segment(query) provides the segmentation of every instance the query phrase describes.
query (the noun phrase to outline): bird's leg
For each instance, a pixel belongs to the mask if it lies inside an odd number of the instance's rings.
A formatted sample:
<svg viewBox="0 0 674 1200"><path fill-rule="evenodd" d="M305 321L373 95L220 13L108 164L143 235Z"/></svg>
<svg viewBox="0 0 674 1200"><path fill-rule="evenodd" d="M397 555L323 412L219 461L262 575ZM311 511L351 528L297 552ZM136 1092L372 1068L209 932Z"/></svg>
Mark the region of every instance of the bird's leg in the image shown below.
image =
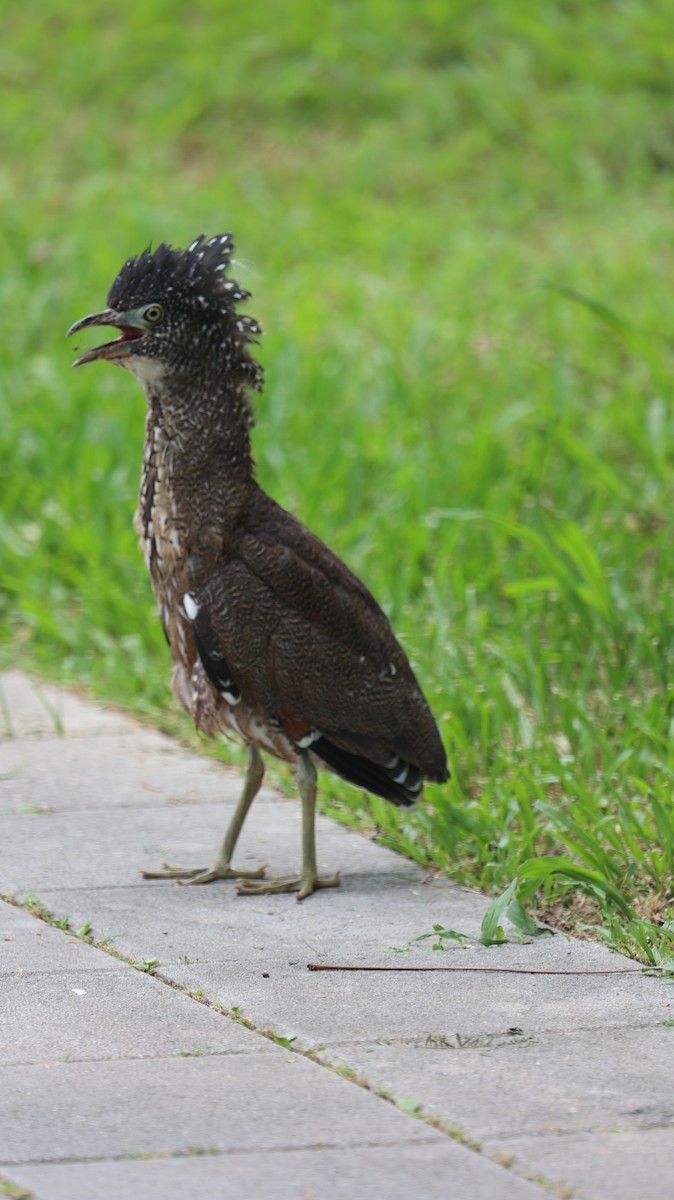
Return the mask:
<svg viewBox="0 0 674 1200"><path fill-rule="evenodd" d="M288 892L297 892L297 900L302 900L318 888L338 886L340 879L339 872L330 877L319 877L317 871L315 841L316 769L307 754L300 754L298 762L298 785L302 806L302 868L301 875L260 882L242 882L237 888L238 893L248 895L270 894Z"/></svg>
<svg viewBox="0 0 674 1200"><path fill-rule="evenodd" d="M231 861L237 841L249 809L261 785L264 774L264 764L258 749L253 745L247 745L247 765L241 794L226 833L218 856L211 868L183 868L165 863L162 871L142 871L143 877L149 879L164 878L174 879L187 884L203 884L219 879L239 878L260 879L264 876L265 866L249 872L232 869Z"/></svg>

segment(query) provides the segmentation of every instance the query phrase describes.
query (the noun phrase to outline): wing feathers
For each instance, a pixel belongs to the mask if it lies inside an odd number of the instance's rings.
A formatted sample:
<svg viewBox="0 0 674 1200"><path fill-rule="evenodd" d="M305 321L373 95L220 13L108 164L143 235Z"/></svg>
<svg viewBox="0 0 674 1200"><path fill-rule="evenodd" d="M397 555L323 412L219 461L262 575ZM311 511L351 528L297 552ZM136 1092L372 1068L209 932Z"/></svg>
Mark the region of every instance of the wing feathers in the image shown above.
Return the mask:
<svg viewBox="0 0 674 1200"><path fill-rule="evenodd" d="M207 608L201 608L190 593L186 593L183 602L186 614L191 623L197 651L207 676L216 689L230 705L235 706L241 700L241 691L232 678L223 653L219 639L213 627L210 614Z"/></svg>
<svg viewBox="0 0 674 1200"><path fill-rule="evenodd" d="M278 726L289 712L298 724L287 732L297 745L316 729L322 737L307 747L334 770L371 791L402 803L411 803L420 789L422 775L440 780L447 778L446 757L433 718L407 659L384 614L366 588L344 564L294 518L257 489L237 535L228 548L228 556L208 565L189 593L197 611L192 619L198 650L209 678L224 696L242 696L255 712ZM385 765L400 758L396 771Z"/></svg>

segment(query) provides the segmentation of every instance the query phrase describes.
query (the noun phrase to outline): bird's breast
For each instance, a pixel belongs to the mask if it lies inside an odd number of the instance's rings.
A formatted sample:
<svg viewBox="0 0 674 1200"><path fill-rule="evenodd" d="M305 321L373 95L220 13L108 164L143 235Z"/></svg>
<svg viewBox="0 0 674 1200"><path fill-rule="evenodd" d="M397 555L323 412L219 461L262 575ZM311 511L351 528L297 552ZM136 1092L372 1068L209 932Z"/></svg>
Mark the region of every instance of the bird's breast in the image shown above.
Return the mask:
<svg viewBox="0 0 674 1200"><path fill-rule="evenodd" d="M176 573L183 566L186 556L186 521L181 509L170 464L169 450L158 426L147 439L141 481L138 523L147 565L154 579L156 573L166 578Z"/></svg>
<svg viewBox="0 0 674 1200"><path fill-rule="evenodd" d="M193 637L182 606L182 595L185 589L183 575L188 553L187 523L176 491L171 460L171 445L159 426L148 423L136 526L158 604L164 630L171 649L174 665L174 688L184 706L190 690L189 681L195 656Z"/></svg>

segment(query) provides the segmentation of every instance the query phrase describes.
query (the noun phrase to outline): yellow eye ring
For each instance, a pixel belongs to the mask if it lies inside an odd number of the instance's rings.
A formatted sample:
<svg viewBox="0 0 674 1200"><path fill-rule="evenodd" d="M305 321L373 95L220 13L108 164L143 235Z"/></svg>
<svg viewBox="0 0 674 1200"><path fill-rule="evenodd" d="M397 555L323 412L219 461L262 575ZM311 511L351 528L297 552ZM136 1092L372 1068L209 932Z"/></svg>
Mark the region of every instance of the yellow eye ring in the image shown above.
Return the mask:
<svg viewBox="0 0 674 1200"><path fill-rule="evenodd" d="M159 304L152 304L145 308L143 315L144 319L150 323L156 323L162 319L163 311Z"/></svg>

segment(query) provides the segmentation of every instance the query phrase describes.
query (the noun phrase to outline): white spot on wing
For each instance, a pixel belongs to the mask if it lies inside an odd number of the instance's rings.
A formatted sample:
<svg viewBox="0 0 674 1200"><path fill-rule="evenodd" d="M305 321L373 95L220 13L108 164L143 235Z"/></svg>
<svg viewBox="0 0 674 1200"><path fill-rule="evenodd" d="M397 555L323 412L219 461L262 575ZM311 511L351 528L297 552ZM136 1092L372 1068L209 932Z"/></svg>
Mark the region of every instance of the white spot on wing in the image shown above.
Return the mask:
<svg viewBox="0 0 674 1200"><path fill-rule="evenodd" d="M187 617L192 621L194 621L199 612L199 608L193 596L189 593L185 593L183 600L183 604Z"/></svg>
<svg viewBox="0 0 674 1200"><path fill-rule="evenodd" d="M302 749L306 749L317 740L323 736L320 730L314 729L301 738L297 740L297 745Z"/></svg>

